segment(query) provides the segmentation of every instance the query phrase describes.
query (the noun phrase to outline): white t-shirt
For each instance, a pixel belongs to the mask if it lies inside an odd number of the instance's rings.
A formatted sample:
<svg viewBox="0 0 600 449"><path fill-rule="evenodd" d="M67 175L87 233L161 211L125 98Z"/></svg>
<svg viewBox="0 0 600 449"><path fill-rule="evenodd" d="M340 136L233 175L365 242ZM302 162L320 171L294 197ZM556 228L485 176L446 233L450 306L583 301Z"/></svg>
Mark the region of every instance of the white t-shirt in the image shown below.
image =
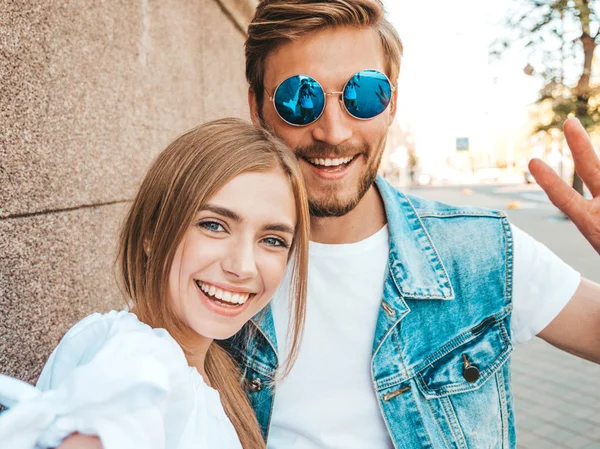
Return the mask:
<svg viewBox="0 0 600 449"><path fill-rule="evenodd" d="M371 377L371 363L373 338L382 298L389 251L389 234L386 226L365 240L351 244L330 245L311 242L309 252L309 282L305 330L298 358L289 376L277 385L268 443L268 449L365 449L387 449L393 447L380 412ZM530 339L550 323L572 297L580 281L580 275L540 243L516 227L512 225L514 248L513 308L511 329L514 343L523 343ZM287 327L288 282L284 281L273 301L273 311L278 342L282 354L286 354L285 344Z"/></svg>
<svg viewBox="0 0 600 449"><path fill-rule="evenodd" d="M37 388L13 378L0 375L0 403L12 407L0 415L0 446L4 448L55 448L67 436L74 432L100 436L104 449L241 449L240 441L221 404L219 393L206 384L196 369L189 366L181 348L165 329L153 329L141 323L133 313L112 311L106 314L93 314L84 319L68 331L50 357L38 381Z"/></svg>

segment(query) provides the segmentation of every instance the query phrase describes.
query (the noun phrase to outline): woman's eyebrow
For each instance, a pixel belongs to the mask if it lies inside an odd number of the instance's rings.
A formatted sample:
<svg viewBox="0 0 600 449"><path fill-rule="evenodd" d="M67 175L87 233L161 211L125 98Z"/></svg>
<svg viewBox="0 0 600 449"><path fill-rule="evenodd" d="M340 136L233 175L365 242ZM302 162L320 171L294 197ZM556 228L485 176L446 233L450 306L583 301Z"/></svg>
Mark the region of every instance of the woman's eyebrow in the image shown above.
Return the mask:
<svg viewBox="0 0 600 449"><path fill-rule="evenodd" d="M201 211L206 210L220 215L231 219L237 222L241 222L242 220L241 216L235 212L229 209L219 206L210 204L206 204L198 210ZM294 234L294 227L284 223L272 223L264 226L263 229L267 231L273 231Z"/></svg>
<svg viewBox="0 0 600 449"><path fill-rule="evenodd" d="M223 207L209 204L207 204L200 208L200 211L207 210L231 219L237 222L241 222L241 217L235 212Z"/></svg>
<svg viewBox="0 0 600 449"><path fill-rule="evenodd" d="M294 233L294 228L286 224L282 223L275 223L271 224L265 225L263 229L269 231L275 231L287 233L292 234Z"/></svg>

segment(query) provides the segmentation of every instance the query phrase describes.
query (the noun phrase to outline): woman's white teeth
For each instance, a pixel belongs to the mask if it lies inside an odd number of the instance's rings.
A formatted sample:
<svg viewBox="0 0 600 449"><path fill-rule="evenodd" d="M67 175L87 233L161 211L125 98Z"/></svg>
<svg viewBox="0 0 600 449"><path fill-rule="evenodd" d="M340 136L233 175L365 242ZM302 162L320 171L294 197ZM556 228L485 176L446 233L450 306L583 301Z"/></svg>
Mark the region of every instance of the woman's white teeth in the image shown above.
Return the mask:
<svg viewBox="0 0 600 449"><path fill-rule="evenodd" d="M197 281L202 291L204 291L208 296L212 296L216 298L225 302L236 304L244 304L248 299L251 293L236 293L220 289L212 285L207 284Z"/></svg>
<svg viewBox="0 0 600 449"><path fill-rule="evenodd" d="M343 158L337 158L333 159L329 158L308 158L309 162L315 165L330 166L337 166L343 164L350 163L348 162L352 161L353 157L347 157Z"/></svg>

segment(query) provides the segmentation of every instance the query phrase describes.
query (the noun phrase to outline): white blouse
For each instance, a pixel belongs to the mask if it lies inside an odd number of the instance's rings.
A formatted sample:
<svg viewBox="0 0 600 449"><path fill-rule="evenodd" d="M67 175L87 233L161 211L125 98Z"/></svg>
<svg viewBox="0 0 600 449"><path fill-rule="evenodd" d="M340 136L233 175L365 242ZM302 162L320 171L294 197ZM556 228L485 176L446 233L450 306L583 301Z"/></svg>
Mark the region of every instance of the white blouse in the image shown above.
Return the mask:
<svg viewBox="0 0 600 449"><path fill-rule="evenodd" d="M163 449L242 449L234 428L223 409L218 392L207 385L196 369L188 365L182 349L165 329L154 329L138 320L135 315L126 311L112 311L106 314L95 313L82 320L67 332L48 360L37 383L37 388L13 378L0 375L0 402L10 408L0 415L0 446L13 449L36 449L57 447L65 437L75 432L100 436L104 449L129 449L134 448Z"/></svg>

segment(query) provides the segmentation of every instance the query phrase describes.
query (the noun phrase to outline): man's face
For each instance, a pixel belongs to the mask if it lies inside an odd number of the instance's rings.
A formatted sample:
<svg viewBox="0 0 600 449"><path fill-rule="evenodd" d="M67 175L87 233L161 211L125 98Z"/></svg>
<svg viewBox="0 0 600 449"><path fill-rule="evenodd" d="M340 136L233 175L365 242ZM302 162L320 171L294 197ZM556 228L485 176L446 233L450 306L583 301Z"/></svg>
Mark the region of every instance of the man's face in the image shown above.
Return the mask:
<svg viewBox="0 0 600 449"><path fill-rule="evenodd" d="M265 126L269 127L293 149L298 157L307 188L312 215L320 217L345 215L353 209L373 184L381 158L389 125L393 119L395 111L395 92L390 106L381 114L371 120L360 120L348 114L340 101L340 95L327 96L325 108L320 118L309 125L300 127L289 125L280 118L268 96L273 94L277 85L290 76L300 74L309 75L320 83L325 92L341 92L345 83L357 72L366 69L375 69L385 73L386 67L379 37L374 30L344 27L324 30L281 45L266 58L264 85L267 92L262 110ZM251 113L255 119L259 114L252 91L250 97Z"/></svg>

